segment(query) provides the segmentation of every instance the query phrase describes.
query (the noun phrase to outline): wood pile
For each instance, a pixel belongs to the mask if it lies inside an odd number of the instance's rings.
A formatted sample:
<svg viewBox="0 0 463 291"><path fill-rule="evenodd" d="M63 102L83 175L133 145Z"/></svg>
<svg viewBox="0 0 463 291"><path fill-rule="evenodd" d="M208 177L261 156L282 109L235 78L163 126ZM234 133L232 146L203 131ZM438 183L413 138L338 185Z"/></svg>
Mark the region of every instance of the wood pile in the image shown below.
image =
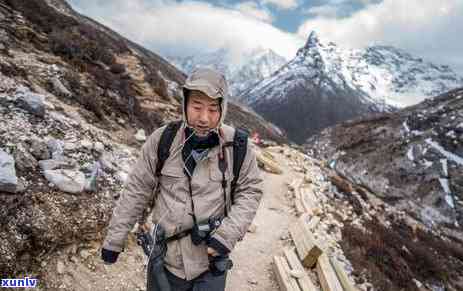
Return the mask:
<svg viewBox="0 0 463 291"><path fill-rule="evenodd" d="M300 291L322 290L327 291L355 291L359 290L354 284L338 260L329 249L333 242L328 237L324 237L315 231L323 219L325 225L331 223L332 215L327 213L324 202L310 176L310 169L306 166L307 162L299 156L295 159L288 155L289 164L296 170L304 174L302 177L294 179L287 187L294 193L296 213L299 219L288 229L295 247L291 249L285 248L282 253L274 257L274 268L281 290ZM338 177L332 177L328 180L344 191L352 191L352 186L343 179Z"/></svg>
<svg viewBox="0 0 463 291"><path fill-rule="evenodd" d="M279 175L282 174L282 170L278 163L275 159L273 155L267 150L265 149L261 150L256 147L256 156L259 167L268 172Z"/></svg>

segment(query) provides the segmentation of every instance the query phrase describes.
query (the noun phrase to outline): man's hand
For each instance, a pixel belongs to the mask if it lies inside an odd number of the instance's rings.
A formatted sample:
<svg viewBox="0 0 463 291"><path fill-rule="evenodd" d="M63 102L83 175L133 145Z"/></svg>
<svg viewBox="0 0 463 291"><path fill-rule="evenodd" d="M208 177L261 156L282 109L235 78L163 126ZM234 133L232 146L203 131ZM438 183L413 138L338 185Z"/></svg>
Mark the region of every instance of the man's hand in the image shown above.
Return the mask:
<svg viewBox="0 0 463 291"><path fill-rule="evenodd" d="M210 247L207 248L208 255L212 256L214 257L219 255L217 251Z"/></svg>

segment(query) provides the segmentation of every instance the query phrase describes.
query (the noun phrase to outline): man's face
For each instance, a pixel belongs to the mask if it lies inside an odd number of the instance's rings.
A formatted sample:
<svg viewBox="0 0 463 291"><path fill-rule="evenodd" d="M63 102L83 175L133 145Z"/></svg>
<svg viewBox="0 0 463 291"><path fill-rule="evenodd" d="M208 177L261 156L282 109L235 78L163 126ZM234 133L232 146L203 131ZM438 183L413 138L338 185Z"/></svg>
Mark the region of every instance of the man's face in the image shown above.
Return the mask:
<svg viewBox="0 0 463 291"><path fill-rule="evenodd" d="M220 119L221 115L219 101L211 98L206 95L203 92L192 90L189 95L187 105L187 119L189 125L194 128L197 134L201 136L207 135L210 129L216 128Z"/></svg>

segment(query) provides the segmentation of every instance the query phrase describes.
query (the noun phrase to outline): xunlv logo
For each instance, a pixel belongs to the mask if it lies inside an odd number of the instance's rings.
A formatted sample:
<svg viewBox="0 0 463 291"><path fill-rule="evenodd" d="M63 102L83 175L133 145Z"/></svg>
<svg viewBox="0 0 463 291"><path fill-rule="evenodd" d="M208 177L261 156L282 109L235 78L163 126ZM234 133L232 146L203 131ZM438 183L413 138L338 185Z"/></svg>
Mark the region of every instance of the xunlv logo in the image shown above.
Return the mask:
<svg viewBox="0 0 463 291"><path fill-rule="evenodd" d="M31 279L27 277L23 279L1 279L1 282L0 287L5 288L25 287L26 288L35 288L37 285L37 279Z"/></svg>

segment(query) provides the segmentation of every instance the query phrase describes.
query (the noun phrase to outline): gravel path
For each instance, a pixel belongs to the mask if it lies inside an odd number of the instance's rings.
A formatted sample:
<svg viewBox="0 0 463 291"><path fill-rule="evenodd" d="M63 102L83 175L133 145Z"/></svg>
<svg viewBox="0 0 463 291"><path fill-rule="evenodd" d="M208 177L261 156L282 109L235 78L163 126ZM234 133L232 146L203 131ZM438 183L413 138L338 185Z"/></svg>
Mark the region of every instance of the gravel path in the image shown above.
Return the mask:
<svg viewBox="0 0 463 291"><path fill-rule="evenodd" d="M234 262L234 268L230 271L227 283L226 291L257 290L267 291L274 290L279 290L275 277L272 264L273 256L280 253L283 246L288 244L289 235L288 231L288 227L296 218L288 194L287 182L293 181L295 173L289 167L283 166L283 175L276 175L262 171L264 179L264 195L253 223L256 227L255 232L248 232L243 241L239 242L232 253L232 258ZM274 154L281 166L285 164L280 155Z"/></svg>

